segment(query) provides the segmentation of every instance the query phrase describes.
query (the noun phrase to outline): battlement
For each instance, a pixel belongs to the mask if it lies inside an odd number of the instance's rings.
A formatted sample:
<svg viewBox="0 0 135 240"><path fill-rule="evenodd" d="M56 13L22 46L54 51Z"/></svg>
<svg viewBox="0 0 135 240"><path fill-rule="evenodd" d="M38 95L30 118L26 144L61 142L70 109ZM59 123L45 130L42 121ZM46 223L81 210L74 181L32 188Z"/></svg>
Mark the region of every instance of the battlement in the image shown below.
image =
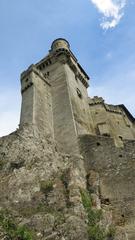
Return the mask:
<svg viewBox="0 0 135 240"><path fill-rule="evenodd" d="M48 55L36 64L37 68L45 74L51 74L50 69L52 72L52 68L54 68L56 67L56 63L65 64L67 64L72 71L74 72L76 80L80 80L87 89L89 85L88 83L89 77L87 74L78 62L78 61L70 49L70 46L67 40L60 38L54 41L51 46L51 50L50 50Z"/></svg>
<svg viewBox="0 0 135 240"><path fill-rule="evenodd" d="M31 65L28 69L21 74L21 93L25 92L25 91L35 83L34 78L32 75L33 74L35 74L35 76L40 78L42 81L50 86L50 84L48 80L47 76L44 76L41 71L38 70L35 65Z"/></svg>
<svg viewBox="0 0 135 240"><path fill-rule="evenodd" d="M114 138L116 146L120 147L123 146L123 140L125 139L134 140L135 138L135 132L134 119L133 117L128 111L124 105L118 105L106 104L103 98L95 96L94 98L89 98L89 104L90 110L92 117L95 130L97 135L109 136Z"/></svg>

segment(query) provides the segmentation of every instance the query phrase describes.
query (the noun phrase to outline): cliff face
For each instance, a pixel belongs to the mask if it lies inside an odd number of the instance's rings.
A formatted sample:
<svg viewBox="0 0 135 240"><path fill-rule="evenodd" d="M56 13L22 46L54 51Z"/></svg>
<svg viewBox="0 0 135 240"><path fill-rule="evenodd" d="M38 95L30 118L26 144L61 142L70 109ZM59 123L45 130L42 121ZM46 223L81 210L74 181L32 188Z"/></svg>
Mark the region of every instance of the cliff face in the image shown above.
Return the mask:
<svg viewBox="0 0 135 240"><path fill-rule="evenodd" d="M83 161L81 156L77 156L64 155L57 152L57 146L51 139L41 140L33 136L32 130L26 129L20 130L0 139L0 219L0 239L64 239L88 239L87 232L86 213L82 204L80 189L85 189L85 171L83 165Z"/></svg>
<svg viewBox="0 0 135 240"><path fill-rule="evenodd" d="M116 155L116 147L112 151L107 146L112 146L108 138L102 138L102 147L97 145L97 140L99 145L99 138L94 140L93 137L84 136L81 140L81 147L84 158L80 155L70 155L58 153L56 143L48 138L42 140L35 136L30 128L24 128L0 139L0 235L0 240L9 239L23 239L60 240L90 240L117 239L121 240L130 239L134 239L134 195L133 191L134 181L134 176L132 168L135 165L130 166L126 161L117 163Z"/></svg>

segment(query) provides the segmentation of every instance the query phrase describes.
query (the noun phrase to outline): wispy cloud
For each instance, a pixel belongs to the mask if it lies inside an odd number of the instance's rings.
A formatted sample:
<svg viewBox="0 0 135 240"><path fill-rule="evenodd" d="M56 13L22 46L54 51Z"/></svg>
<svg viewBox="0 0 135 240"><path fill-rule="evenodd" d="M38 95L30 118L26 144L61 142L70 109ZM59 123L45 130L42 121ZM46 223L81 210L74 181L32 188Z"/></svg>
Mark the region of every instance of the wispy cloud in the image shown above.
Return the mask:
<svg viewBox="0 0 135 240"><path fill-rule="evenodd" d="M103 16L100 26L104 29L114 28L119 22L121 19L124 13L123 10L126 4L127 0L91 0L91 1L97 8L100 13L104 15Z"/></svg>

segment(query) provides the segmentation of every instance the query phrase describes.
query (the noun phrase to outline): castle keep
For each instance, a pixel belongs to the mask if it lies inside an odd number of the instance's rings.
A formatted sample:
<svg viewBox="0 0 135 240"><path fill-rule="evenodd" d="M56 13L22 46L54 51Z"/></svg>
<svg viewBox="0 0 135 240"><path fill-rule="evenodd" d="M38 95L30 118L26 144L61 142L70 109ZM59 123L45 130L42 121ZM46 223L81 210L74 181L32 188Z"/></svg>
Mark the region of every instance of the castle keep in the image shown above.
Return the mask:
<svg viewBox="0 0 135 240"><path fill-rule="evenodd" d="M21 74L22 96L22 106L20 123L20 127L25 124L32 124L35 130L41 135L45 136L49 134L55 139L58 144L59 150L68 153L78 152L78 144L77 140L78 136L86 134L112 137L114 139L116 146L121 146L124 139L135 140L135 122L133 116L128 111L124 105L119 105L115 106L106 104L101 97L96 97L92 98L88 97L87 89L89 85L88 83L89 77L83 69L70 49L69 43L64 39L56 39L52 44L51 49L46 57L36 64L29 67L28 70Z"/></svg>
<svg viewBox="0 0 135 240"><path fill-rule="evenodd" d="M20 122L18 130L6 136L0 138L0 240L12 239L13 240L46 240L135 240L135 119L124 105L112 105L105 103L104 98L96 96L92 98L88 96L87 89L89 86L89 77L81 66L72 52L69 44L66 39L59 38L52 43L51 48L47 56L37 63L31 66L21 74L21 88L22 100Z"/></svg>

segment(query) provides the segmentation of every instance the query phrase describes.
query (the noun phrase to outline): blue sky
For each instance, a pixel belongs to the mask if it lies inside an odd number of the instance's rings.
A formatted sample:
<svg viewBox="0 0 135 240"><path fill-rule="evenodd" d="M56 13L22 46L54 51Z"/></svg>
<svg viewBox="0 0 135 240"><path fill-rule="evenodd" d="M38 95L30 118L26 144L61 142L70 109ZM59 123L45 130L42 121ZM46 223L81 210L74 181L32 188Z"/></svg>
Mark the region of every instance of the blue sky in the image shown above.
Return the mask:
<svg viewBox="0 0 135 240"><path fill-rule="evenodd" d="M115 104L119 104L123 103L130 110L133 115L135 115L135 60L135 6L134 1L130 0L50 0L25 0L21 1L15 0L0 0L0 27L1 31L0 38L0 136L7 134L17 128L19 121L21 101L20 86L20 73L24 70L31 64L36 62L46 55L53 40L59 37L65 38L70 42L71 48L81 64L91 78L90 82L89 95L92 96L96 95L101 96L109 103Z"/></svg>

